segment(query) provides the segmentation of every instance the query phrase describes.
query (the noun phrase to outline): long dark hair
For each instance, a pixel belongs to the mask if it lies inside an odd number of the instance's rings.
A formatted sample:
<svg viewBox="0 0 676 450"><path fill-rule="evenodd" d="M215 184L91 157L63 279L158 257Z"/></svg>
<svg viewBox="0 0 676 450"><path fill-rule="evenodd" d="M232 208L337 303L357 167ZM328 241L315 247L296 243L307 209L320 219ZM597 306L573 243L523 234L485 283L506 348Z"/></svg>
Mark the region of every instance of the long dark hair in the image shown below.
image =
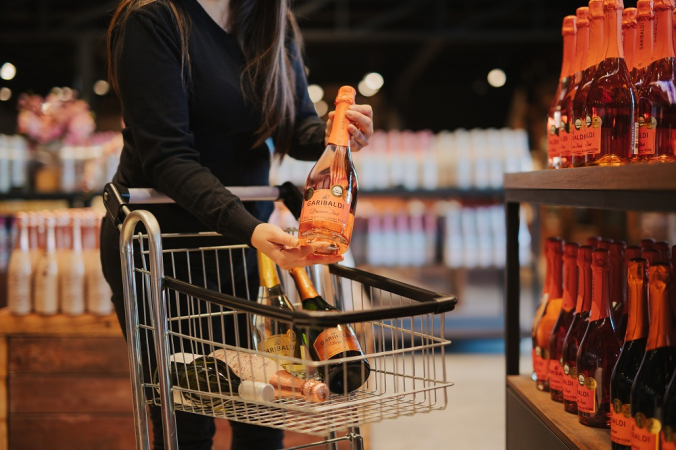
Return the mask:
<svg viewBox="0 0 676 450"><path fill-rule="evenodd" d="M288 153L291 144L296 112L296 85L292 59L299 58L298 64L302 67L302 40L296 21L285 0L230 0L230 32L235 38L244 56L245 64L240 75L240 84L246 99L256 106L261 115L261 126L256 132L255 147L263 144L268 137L273 137L275 144L275 153L280 157ZM115 11L108 30L108 77L114 89L118 90L116 67L122 51L123 39L115 39L113 35L122 36L128 19L134 11L149 3L156 2L168 8L176 26L182 56L181 62L184 88L189 90L191 83L188 44L191 27L189 16L178 0L122 0ZM298 51L292 52L292 45Z"/></svg>

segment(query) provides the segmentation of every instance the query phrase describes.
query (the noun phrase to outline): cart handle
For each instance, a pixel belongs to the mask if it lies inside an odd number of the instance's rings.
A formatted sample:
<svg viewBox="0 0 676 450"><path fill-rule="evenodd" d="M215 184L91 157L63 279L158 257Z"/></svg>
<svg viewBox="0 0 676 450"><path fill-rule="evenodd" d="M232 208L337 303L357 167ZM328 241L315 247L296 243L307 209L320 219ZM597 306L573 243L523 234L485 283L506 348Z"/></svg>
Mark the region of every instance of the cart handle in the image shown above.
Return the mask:
<svg viewBox="0 0 676 450"><path fill-rule="evenodd" d="M103 199L107 212L108 218L119 228L126 217L130 212L129 205L142 204L168 204L175 203L173 199L152 188L128 188L109 183L104 187ZM302 194L296 186L288 181L279 186L229 187L224 188L243 201L282 201L298 220L303 200Z"/></svg>

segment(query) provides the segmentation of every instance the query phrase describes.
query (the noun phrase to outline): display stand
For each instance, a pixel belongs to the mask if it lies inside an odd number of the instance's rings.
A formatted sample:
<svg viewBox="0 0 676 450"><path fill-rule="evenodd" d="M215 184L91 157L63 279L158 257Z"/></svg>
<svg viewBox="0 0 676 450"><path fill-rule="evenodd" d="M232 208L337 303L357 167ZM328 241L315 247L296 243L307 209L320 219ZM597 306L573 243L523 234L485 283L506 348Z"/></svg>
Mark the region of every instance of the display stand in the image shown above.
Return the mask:
<svg viewBox="0 0 676 450"><path fill-rule="evenodd" d="M520 282L518 237L520 204L524 203L600 209L671 212L676 211L676 164L638 164L619 167L597 167L540 171L505 175L505 193L507 248L505 280L505 335L507 388L507 449L521 450L538 449L587 449L610 448L610 431L592 429L576 423L576 416L564 412L562 405L551 400L549 394L537 391L529 377L520 375L519 365L521 332L520 327Z"/></svg>

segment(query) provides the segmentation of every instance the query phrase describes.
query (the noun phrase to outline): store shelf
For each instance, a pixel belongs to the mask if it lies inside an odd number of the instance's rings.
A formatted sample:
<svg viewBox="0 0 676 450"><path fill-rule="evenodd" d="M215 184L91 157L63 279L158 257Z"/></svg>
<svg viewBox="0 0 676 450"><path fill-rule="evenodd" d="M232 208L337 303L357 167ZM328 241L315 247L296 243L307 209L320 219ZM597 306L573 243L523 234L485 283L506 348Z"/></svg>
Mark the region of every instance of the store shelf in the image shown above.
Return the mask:
<svg viewBox="0 0 676 450"><path fill-rule="evenodd" d="M528 376L523 375L507 376L507 385L508 393L514 395L515 399L526 405L542 424L568 449L586 449L593 450L611 448L611 443L609 430L587 427L580 424L576 415L565 412L562 404L551 400L548 392L537 391L535 384ZM529 448L529 436L510 435L510 427L508 423L508 448ZM521 417L510 417L508 405L508 422L512 420L516 422L527 418ZM515 422L515 427L519 429L519 424ZM550 447L542 446L538 448L552 448ZM517 430L511 430L512 434ZM537 445L543 445L542 441Z"/></svg>
<svg viewBox="0 0 676 450"><path fill-rule="evenodd" d="M55 335L91 335L117 337L122 336L119 324L115 314L100 316L89 314L84 314L76 316L70 316L63 314L59 314L51 316L44 316L36 314L30 314L23 316L11 315L8 308L1 308L0 313L0 335L7 334L33 334L37 333Z"/></svg>
<svg viewBox="0 0 676 450"><path fill-rule="evenodd" d="M676 209L676 164L633 164L617 167L593 167L505 174L505 201L509 203L518 202L589 208L644 211L671 211Z"/></svg>
<svg viewBox="0 0 676 450"><path fill-rule="evenodd" d="M0 202L5 201L66 201L70 207L79 206L88 206L94 196L99 194L95 192L78 192L74 193L56 192L9 192L11 193L0 194Z"/></svg>
<svg viewBox="0 0 676 450"><path fill-rule="evenodd" d="M500 200L503 198L504 193L503 189L471 189L449 188L443 188L431 190L418 189L414 190L410 190L403 188L391 188L379 190L360 190L359 197L394 197L407 199L414 198L450 199L455 198L491 200L491 199Z"/></svg>

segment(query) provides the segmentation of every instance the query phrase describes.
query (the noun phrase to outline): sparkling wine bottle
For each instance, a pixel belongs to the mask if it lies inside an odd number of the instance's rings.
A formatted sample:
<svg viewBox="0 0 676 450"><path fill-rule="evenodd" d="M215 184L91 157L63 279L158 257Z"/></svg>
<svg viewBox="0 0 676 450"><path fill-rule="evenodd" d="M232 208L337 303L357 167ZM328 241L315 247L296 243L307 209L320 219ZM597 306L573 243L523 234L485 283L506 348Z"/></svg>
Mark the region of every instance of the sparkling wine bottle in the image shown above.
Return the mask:
<svg viewBox="0 0 676 450"><path fill-rule="evenodd" d="M631 389L645 352L648 330L647 291L648 284L647 273L647 261L641 258L636 258L629 261L627 270L628 288L627 308L628 312L628 324L621 353L611 378L611 396L612 400L611 417L611 438L613 450L631 450L632 419L631 414Z"/></svg>
<svg viewBox="0 0 676 450"><path fill-rule="evenodd" d="M536 357L537 340L536 337L537 327L549 298L549 292L551 280L551 268L550 264L552 247L554 245L562 246L562 242L559 238L551 237L544 241L544 253L546 265L542 296L539 304L535 311L531 334L532 346L532 360L533 370L532 377L533 381L537 381L536 367L539 361Z"/></svg>
<svg viewBox="0 0 676 450"><path fill-rule="evenodd" d="M640 90L644 82L647 70L652 61L654 36L654 21L653 0L638 0L637 5L637 37L635 59L635 66L632 72L631 77L637 91Z"/></svg>
<svg viewBox="0 0 676 450"><path fill-rule="evenodd" d="M634 421L632 435L632 449L642 450L658 448L658 435L661 428L662 405L667 383L670 381L676 367L676 348L672 339L672 314L670 306L671 270L670 264L660 263L652 264L649 268L648 304L650 320L648 336L645 353L631 390L631 414Z"/></svg>
<svg viewBox="0 0 676 450"><path fill-rule="evenodd" d="M610 250L610 247L613 241L612 239L607 238L603 238L598 241L597 249L598 248L603 249Z"/></svg>
<svg viewBox="0 0 676 450"><path fill-rule="evenodd" d="M565 337L562 349L562 359L564 375L564 386L563 397L564 408L568 413L577 414L577 388L578 384L577 371L577 355L580 343L588 325L592 299L592 273L591 268L593 247L589 246L581 246L578 251L577 264L578 274L577 302L573 320Z"/></svg>
<svg viewBox="0 0 676 450"><path fill-rule="evenodd" d="M31 312L31 302L32 286L31 281L32 271L31 256L29 238L29 216L25 213L19 213L16 215L17 235L14 250L11 254L8 267L8 288L7 292L8 300L8 307L10 312L15 315L25 315Z"/></svg>
<svg viewBox="0 0 676 450"><path fill-rule="evenodd" d="M326 149L313 168L308 176L305 188L304 201L299 222L299 237L304 243L324 242L328 245L317 253L325 255L338 255L346 252L351 239L357 202L358 186L357 174L353 164L350 149L348 127L350 123L346 116L347 109L354 104L356 92L352 87L342 86L339 91L335 101L336 109L331 132Z"/></svg>
<svg viewBox="0 0 676 450"><path fill-rule="evenodd" d="M622 26L623 46L626 64L630 74L634 68L635 60L634 62L635 54L636 40L637 22L636 18L637 14L637 8L626 8L623 12Z"/></svg>
<svg viewBox="0 0 676 450"><path fill-rule="evenodd" d="M355 332L349 324L345 324L326 329L307 327L298 330L304 343L307 347L313 360L318 361L328 361L351 357L362 357L358 361L339 362L322 367L323 373L319 372L333 394L346 394L359 388L366 382L370 374L370 366L362 351ZM316 291L304 268L294 268L289 271L293 278L301 298L304 310L315 311L336 311L334 307L326 302Z"/></svg>
<svg viewBox="0 0 676 450"><path fill-rule="evenodd" d="M676 371L672 376L665 394L662 409L662 415L660 437L660 446L661 450L676 450Z"/></svg>
<svg viewBox="0 0 676 450"><path fill-rule="evenodd" d="M576 38L576 16L571 16L564 17L562 29L563 42L563 59L560 77L556 92L549 109L547 119L548 145L548 164L549 168L560 168L561 160L561 147L560 138L561 116L561 105L564 99L572 81L572 71L575 58Z"/></svg>
<svg viewBox="0 0 676 450"><path fill-rule="evenodd" d="M641 239L640 244L641 247L644 251L653 248L655 244L655 239L651 238L643 238L645 239Z"/></svg>
<svg viewBox="0 0 676 450"><path fill-rule="evenodd" d="M610 267L608 250L602 249L597 249L592 252L592 304L588 326L584 336L579 346L577 359L578 381L578 394L577 398L578 416L580 423L588 426L606 428L610 426L609 416L611 407L610 388L610 382L612 371L619 357L621 346L616 334L612 316L612 310L610 302L610 281L609 277Z"/></svg>
<svg viewBox="0 0 676 450"><path fill-rule="evenodd" d="M577 260L579 244L575 243L566 243L564 248L563 265L563 286L562 302L560 312L552 330L550 338L549 355L549 382L551 399L559 402L563 402L564 373L563 366L563 357L562 353L564 341L574 317L576 308L578 284L578 275Z"/></svg>
<svg viewBox="0 0 676 450"><path fill-rule="evenodd" d="M626 320L625 304L627 292L627 276L625 258L626 244L622 241L613 241L610 246L610 252L609 256L610 266L610 292L611 304L613 311L613 316L617 334L621 344L623 344L627 324Z"/></svg>
<svg viewBox="0 0 676 450"><path fill-rule="evenodd" d="M589 32L588 7L581 7L576 9L576 41L575 58L573 63L571 79L566 93L560 107L561 111L561 122L559 130L560 158L560 168L566 168L572 167L572 154L574 142L573 102L578 90L581 81L586 60L588 56L589 44Z"/></svg>
<svg viewBox="0 0 676 450"><path fill-rule="evenodd" d="M586 141L588 157L587 165L615 166L626 163L633 153L636 145L636 127L637 121L636 94L626 64L621 43L621 28L623 0L603 0L604 18L606 34L604 43L605 57L599 65L587 97L587 137Z"/></svg>
<svg viewBox="0 0 676 450"><path fill-rule="evenodd" d="M656 0L654 4L656 29L656 43L653 54L653 62L648 66L643 83L638 93L638 117L639 130L638 149L632 160L651 162L655 163L676 161L674 151L676 147L676 84L674 80L676 73L676 61L672 37L672 28L674 4L674 0Z"/></svg>
<svg viewBox="0 0 676 450"><path fill-rule="evenodd" d="M655 243L654 248L656 250L659 252L659 258L660 256L659 262L667 263L671 262L671 249L667 241L659 241Z"/></svg>
<svg viewBox="0 0 676 450"><path fill-rule="evenodd" d="M600 236L591 236L587 238L587 243L586 245L590 246L593 248L598 248L598 244L602 239L602 237Z"/></svg>
<svg viewBox="0 0 676 450"><path fill-rule="evenodd" d="M70 241L72 245L70 249L63 251L59 267L59 297L61 304L61 311L66 314L75 316L83 314L85 310L84 288L85 284L85 267L82 253L81 222L80 218L78 214L73 214L70 220L70 227L67 231L70 235Z"/></svg>
<svg viewBox="0 0 676 450"><path fill-rule="evenodd" d="M557 238L552 239L550 255L548 263L551 269L550 282L547 302L543 310L542 316L538 322L535 334L535 367L537 379L535 384L539 390L545 391L549 391L549 348L551 332L558 317L561 308L563 284L562 280L563 274L562 266L563 242Z"/></svg>
<svg viewBox="0 0 676 450"><path fill-rule="evenodd" d="M604 26L603 0L590 0L589 5L588 18L589 24L589 41L590 45L582 76L573 103L573 128L572 165L576 167L586 166L587 158L586 136L587 130L586 118L587 116L587 110L586 106L588 93L599 63L603 60Z"/></svg>
<svg viewBox="0 0 676 450"><path fill-rule="evenodd" d="M55 217L51 214L45 214L46 234L46 240L44 252L38 263L34 277L34 307L36 312L43 315L54 315L58 310L58 263L56 254L55 231ZM107 301L110 303L110 296Z"/></svg>

